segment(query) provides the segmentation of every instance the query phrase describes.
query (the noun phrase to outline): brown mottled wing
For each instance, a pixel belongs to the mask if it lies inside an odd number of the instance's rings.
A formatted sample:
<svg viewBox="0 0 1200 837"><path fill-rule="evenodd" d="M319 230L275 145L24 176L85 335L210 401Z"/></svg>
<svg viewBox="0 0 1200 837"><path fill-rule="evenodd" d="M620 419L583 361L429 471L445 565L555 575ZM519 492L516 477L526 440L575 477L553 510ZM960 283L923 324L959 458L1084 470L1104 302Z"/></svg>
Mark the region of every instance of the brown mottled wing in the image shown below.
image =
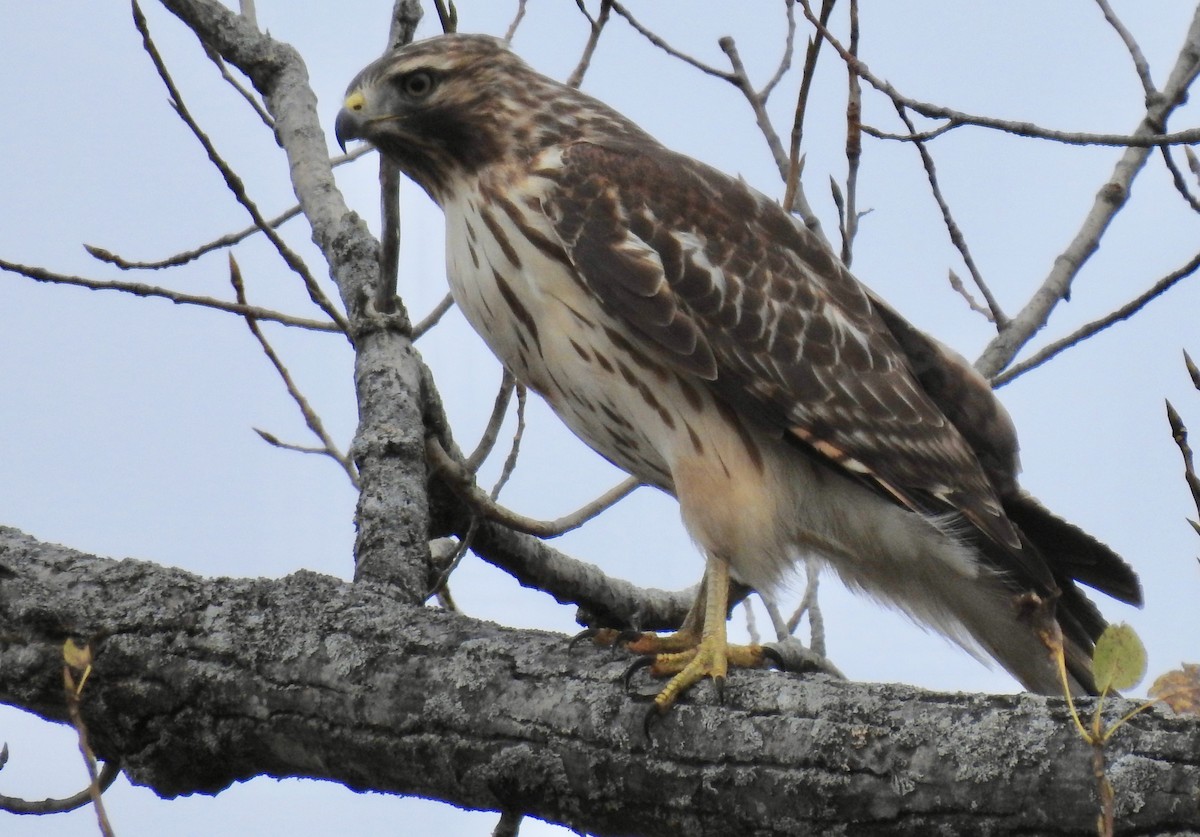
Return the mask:
<svg viewBox="0 0 1200 837"><path fill-rule="evenodd" d="M569 147L543 206L581 277L609 311L672 364L707 381L735 409L796 438L827 459L869 481L909 508L926 511L958 510L991 539L1019 552L1019 541L970 445L926 394L903 353L862 287L776 205L738 181L681 155L651 144L633 153L582 143ZM1047 578L1043 567L1026 566L1039 580Z"/></svg>

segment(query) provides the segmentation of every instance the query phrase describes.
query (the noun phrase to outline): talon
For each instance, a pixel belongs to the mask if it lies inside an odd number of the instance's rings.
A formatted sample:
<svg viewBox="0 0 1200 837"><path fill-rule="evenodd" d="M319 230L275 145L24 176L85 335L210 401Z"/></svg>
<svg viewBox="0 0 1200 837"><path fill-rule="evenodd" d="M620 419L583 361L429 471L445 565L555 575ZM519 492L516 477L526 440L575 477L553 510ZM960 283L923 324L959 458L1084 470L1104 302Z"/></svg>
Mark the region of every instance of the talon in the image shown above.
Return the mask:
<svg viewBox="0 0 1200 837"><path fill-rule="evenodd" d="M652 725L660 720L664 716L664 712L655 702L650 708L644 717L642 726L644 735L647 740L651 740L651 729Z"/></svg>
<svg viewBox="0 0 1200 837"><path fill-rule="evenodd" d="M712 680L717 696L718 705L724 705L724 699L726 678L722 676L714 676Z"/></svg>
<svg viewBox="0 0 1200 837"><path fill-rule="evenodd" d="M783 655L775 648L769 645L765 645L761 647L761 653L765 660L769 660L777 670L786 670L786 664Z"/></svg>
<svg viewBox="0 0 1200 837"><path fill-rule="evenodd" d="M588 628L573 636L570 640L567 647L568 652L573 651L576 646L584 639L595 638L599 632L599 629L592 628Z"/></svg>
<svg viewBox="0 0 1200 837"><path fill-rule="evenodd" d="M627 668L622 677L625 690L627 694L635 694L631 688L631 680L635 673L641 669L649 667L653 665L655 661L654 656L643 656L638 658Z"/></svg>

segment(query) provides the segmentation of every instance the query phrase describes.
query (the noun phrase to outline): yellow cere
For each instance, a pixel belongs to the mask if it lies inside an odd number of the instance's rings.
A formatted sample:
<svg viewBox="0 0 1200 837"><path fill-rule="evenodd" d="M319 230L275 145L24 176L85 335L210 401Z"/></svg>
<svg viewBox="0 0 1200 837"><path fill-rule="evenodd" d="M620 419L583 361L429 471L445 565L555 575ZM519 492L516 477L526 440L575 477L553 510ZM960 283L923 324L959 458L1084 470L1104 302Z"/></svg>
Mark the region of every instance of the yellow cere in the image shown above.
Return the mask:
<svg viewBox="0 0 1200 837"><path fill-rule="evenodd" d="M356 90L347 96L344 102L344 108L353 111L361 111L365 104L365 97L360 91Z"/></svg>

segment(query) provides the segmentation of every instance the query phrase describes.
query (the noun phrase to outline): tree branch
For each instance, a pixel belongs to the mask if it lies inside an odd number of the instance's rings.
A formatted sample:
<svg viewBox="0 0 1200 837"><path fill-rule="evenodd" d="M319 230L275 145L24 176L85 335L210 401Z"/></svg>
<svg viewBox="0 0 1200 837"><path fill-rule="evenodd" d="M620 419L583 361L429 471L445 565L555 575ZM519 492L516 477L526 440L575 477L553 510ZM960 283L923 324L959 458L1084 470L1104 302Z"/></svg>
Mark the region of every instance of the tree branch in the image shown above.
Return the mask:
<svg viewBox="0 0 1200 837"><path fill-rule="evenodd" d="M1085 832L1097 815L1089 747L1077 736L1061 701L1031 696L940 695L902 686L852 684L766 671L736 671L726 685L724 707L704 688L659 723L648 741L640 731L645 708L625 695L618 681L627 659L588 646L569 650L562 635L509 629L437 609L408 606L381 590L302 571L280 580L203 579L135 560L111 561L39 542L12 529L0 529L0 620L8 634L0 649L0 699L56 721L67 714L58 675L62 637L69 632L92 637L95 667L81 706L99 756L120 760L128 777L164 796L216 792L255 775L312 777L364 789L442 799L462 807L524 812L592 834L697 835L821 833L837 822L860 834ZM1105 746L1119 823L1134 833L1200 829L1193 791L1200 783L1200 724L1150 711L1130 722ZM1112 711L1128 710L1131 702L1116 700Z"/></svg>
<svg viewBox="0 0 1200 837"><path fill-rule="evenodd" d="M427 588L429 511L424 501L426 480L422 417L424 410L422 365L411 341L407 311L398 304L396 313L382 318L367 303L379 275L379 244L359 217L349 210L333 179L325 131L317 117L316 102L303 61L295 49L255 29L216 0L160 0L202 39L251 80L275 121L277 137L285 153L295 193L342 298L355 347L355 378L360 424L350 451L362 485L356 514L355 577L391 583L410 603L422 602ZM419 0L405 0L416 7Z"/></svg>

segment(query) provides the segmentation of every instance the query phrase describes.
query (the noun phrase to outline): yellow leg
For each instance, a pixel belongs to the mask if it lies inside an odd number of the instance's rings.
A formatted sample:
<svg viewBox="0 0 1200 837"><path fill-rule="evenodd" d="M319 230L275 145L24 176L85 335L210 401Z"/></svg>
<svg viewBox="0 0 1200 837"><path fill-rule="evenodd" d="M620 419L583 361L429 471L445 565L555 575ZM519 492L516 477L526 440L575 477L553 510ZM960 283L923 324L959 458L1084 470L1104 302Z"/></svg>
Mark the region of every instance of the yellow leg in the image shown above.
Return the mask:
<svg viewBox="0 0 1200 837"><path fill-rule="evenodd" d="M628 641L616 631L595 634L596 641L606 645L624 640L628 649L636 653L654 657L648 669L654 677L672 677L654 699L654 714L664 714L683 693L704 678L711 678L720 693L727 675L728 667L762 667L766 661L761 646L728 645L726 627L730 581L728 564L724 560L710 556L707 560L706 572L697 594L697 598L679 630L671 635L642 634Z"/></svg>

